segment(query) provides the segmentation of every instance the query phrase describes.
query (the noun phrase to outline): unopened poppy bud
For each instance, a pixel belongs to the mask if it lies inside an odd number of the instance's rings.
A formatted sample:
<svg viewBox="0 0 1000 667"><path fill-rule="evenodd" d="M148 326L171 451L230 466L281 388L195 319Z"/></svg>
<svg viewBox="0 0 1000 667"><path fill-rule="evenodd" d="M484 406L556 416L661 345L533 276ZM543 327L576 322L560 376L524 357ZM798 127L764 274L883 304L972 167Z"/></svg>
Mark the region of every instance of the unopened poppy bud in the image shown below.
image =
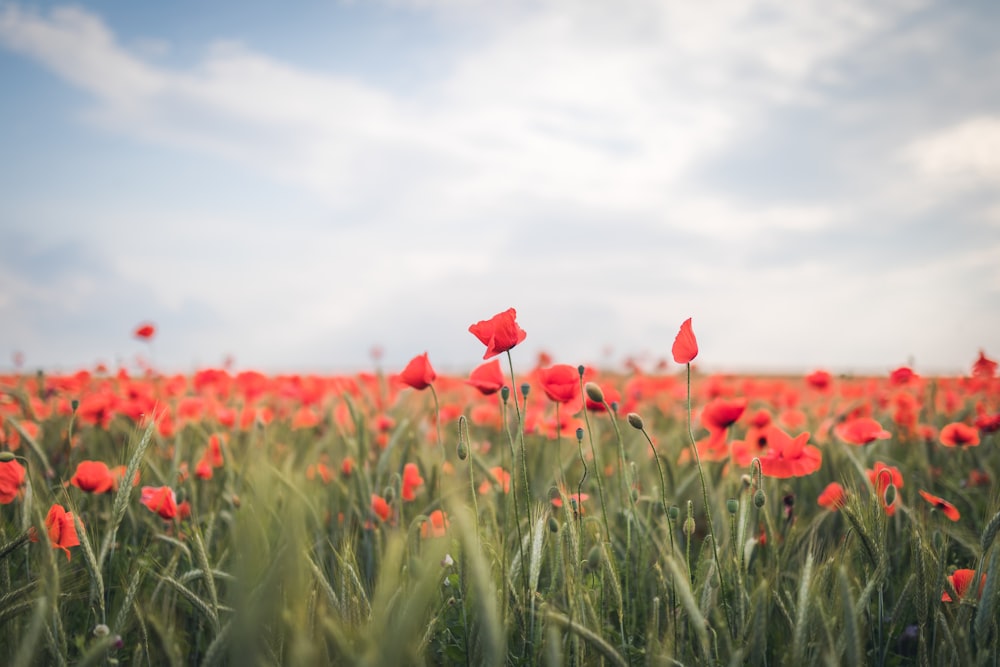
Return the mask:
<svg viewBox="0 0 1000 667"><path fill-rule="evenodd" d="M736 514L738 510L738 503L736 499L731 498L727 500L727 508L728 512L732 515Z"/></svg>
<svg viewBox="0 0 1000 667"><path fill-rule="evenodd" d="M755 493L753 499L754 504L756 508L760 509L765 505L766 501L766 497L763 489L758 489Z"/></svg>
<svg viewBox="0 0 1000 667"><path fill-rule="evenodd" d="M390 485L384 488L382 496L386 503L390 504L394 501L395 493L395 487Z"/></svg>
<svg viewBox="0 0 1000 667"><path fill-rule="evenodd" d="M613 401L610 405L612 412L617 413L619 408L619 404L617 401Z"/></svg>
<svg viewBox="0 0 1000 667"><path fill-rule="evenodd" d="M679 518L680 510L677 505L672 505L668 511L668 515L671 521L677 521Z"/></svg>
<svg viewBox="0 0 1000 667"><path fill-rule="evenodd" d="M459 459L463 461L467 459L468 455L468 448L466 444L463 440L459 440L457 447L457 455Z"/></svg>
<svg viewBox="0 0 1000 667"><path fill-rule="evenodd" d="M72 411L76 412L79 406L79 400L77 399L72 399L70 403Z"/></svg>
<svg viewBox="0 0 1000 667"><path fill-rule="evenodd" d="M527 383L522 383L520 387L521 394L523 398L527 397L530 391L530 385Z"/></svg>
<svg viewBox="0 0 1000 667"><path fill-rule="evenodd" d="M896 487L894 483L889 483L886 487L884 494L884 502L886 507L892 506L896 498Z"/></svg>
<svg viewBox="0 0 1000 667"><path fill-rule="evenodd" d="M584 435L584 430L581 426L576 429L576 438L578 442L582 442Z"/></svg>
<svg viewBox="0 0 1000 667"><path fill-rule="evenodd" d="M12 452L8 451L0 452L0 463L6 463L15 460L16 456Z"/></svg>
<svg viewBox="0 0 1000 667"><path fill-rule="evenodd" d="M595 546L589 551L586 562L587 566L592 572L599 568L601 560L601 553L599 547Z"/></svg>
<svg viewBox="0 0 1000 667"><path fill-rule="evenodd" d="M509 399L510 393L510 388L505 385L501 388L500 392L502 400L506 403Z"/></svg>
<svg viewBox="0 0 1000 667"><path fill-rule="evenodd" d="M695 530L696 526L695 519L689 515L686 519L683 525L683 530L685 534L689 536L693 534Z"/></svg>
<svg viewBox="0 0 1000 667"><path fill-rule="evenodd" d="M595 383L590 382L586 383L584 388L587 396L590 400L596 403L603 404L604 400L604 395L602 389Z"/></svg>
<svg viewBox="0 0 1000 667"><path fill-rule="evenodd" d="M554 517L550 516L548 520L548 529L553 533L557 533L559 530L559 523Z"/></svg>
<svg viewBox="0 0 1000 667"><path fill-rule="evenodd" d="M582 379L584 375L585 371L585 367L581 364L582 365L578 365L577 369L579 377Z"/></svg>
<svg viewBox="0 0 1000 667"><path fill-rule="evenodd" d="M632 413L628 413L627 418L628 423L634 428L641 431L644 429L644 425L642 417L638 414L633 412Z"/></svg>

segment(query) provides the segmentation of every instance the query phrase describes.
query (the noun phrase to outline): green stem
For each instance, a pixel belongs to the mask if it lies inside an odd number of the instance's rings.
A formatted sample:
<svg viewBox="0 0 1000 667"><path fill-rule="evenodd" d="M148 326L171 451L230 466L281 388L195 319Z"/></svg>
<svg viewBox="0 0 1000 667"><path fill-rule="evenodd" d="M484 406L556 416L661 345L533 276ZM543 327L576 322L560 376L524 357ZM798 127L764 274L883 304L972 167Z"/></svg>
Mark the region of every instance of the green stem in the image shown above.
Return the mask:
<svg viewBox="0 0 1000 667"><path fill-rule="evenodd" d="M529 529L532 524L531 499L531 492L528 477L524 439L524 423L520 409L518 405L517 392L513 390L516 385L512 361L512 357L508 349L506 353L508 360L516 413L518 418L518 432L519 444L521 455L521 468L524 487L525 507L528 520ZM526 410L526 395L523 399L525 403L525 412Z"/></svg>

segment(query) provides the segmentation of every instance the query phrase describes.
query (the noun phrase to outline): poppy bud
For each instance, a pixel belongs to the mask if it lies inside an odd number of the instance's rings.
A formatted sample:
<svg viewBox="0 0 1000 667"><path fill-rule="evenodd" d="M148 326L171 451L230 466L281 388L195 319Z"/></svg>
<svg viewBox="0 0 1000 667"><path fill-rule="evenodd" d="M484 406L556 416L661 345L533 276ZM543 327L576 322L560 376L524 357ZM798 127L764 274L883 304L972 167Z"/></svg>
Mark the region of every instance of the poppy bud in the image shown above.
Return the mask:
<svg viewBox="0 0 1000 667"><path fill-rule="evenodd" d="M764 506L766 501L766 497L763 489L758 489L755 493L753 499L754 504L756 508L760 509Z"/></svg>
<svg viewBox="0 0 1000 667"><path fill-rule="evenodd" d="M500 391L503 402L505 403L509 400L510 392L510 388L504 384Z"/></svg>
<svg viewBox="0 0 1000 667"><path fill-rule="evenodd" d="M732 515L736 514L738 510L738 503L736 499L731 498L727 500L727 508L728 512Z"/></svg>
<svg viewBox="0 0 1000 667"><path fill-rule="evenodd" d="M637 489L633 488L631 492L631 499L633 503L637 501L639 497L639 493Z"/></svg>
<svg viewBox="0 0 1000 667"><path fill-rule="evenodd" d="M630 425L637 430L643 431L644 425L642 417L638 414L633 412L627 415L627 420Z"/></svg>
<svg viewBox="0 0 1000 667"><path fill-rule="evenodd" d="M79 400L77 399L72 399L70 403L72 411L76 412L79 406Z"/></svg>
<svg viewBox="0 0 1000 667"><path fill-rule="evenodd" d="M671 521L678 521L680 511L678 506L673 505L669 508L668 515Z"/></svg>
<svg viewBox="0 0 1000 667"><path fill-rule="evenodd" d="M612 412L616 413L618 412L619 404L617 401L613 401L610 405L611 409Z"/></svg>
<svg viewBox="0 0 1000 667"><path fill-rule="evenodd" d="M395 493L395 487L390 485L386 487L383 491L382 496L386 503L390 504L394 501Z"/></svg>
<svg viewBox="0 0 1000 667"><path fill-rule="evenodd" d="M459 459L463 461L467 459L468 455L468 448L463 440L459 440L457 447L457 455Z"/></svg>
<svg viewBox="0 0 1000 667"><path fill-rule="evenodd" d="M578 374L582 380L585 372L585 368L582 364L577 367Z"/></svg>
<svg viewBox="0 0 1000 667"><path fill-rule="evenodd" d="M895 484L889 483L886 487L884 494L884 502L886 507L892 506L896 498L896 489Z"/></svg>
<svg viewBox="0 0 1000 667"><path fill-rule="evenodd" d="M589 551L586 561L586 564L590 571L594 571L599 568L601 560L601 553L599 547L595 546Z"/></svg>
<svg viewBox="0 0 1000 667"><path fill-rule="evenodd" d="M578 442L582 442L584 436L584 432L583 428L579 427L576 430L576 438Z"/></svg>
<svg viewBox="0 0 1000 667"><path fill-rule="evenodd" d="M530 391L530 385L527 383L522 383L520 387L521 394L523 398L527 398Z"/></svg>
<svg viewBox="0 0 1000 667"><path fill-rule="evenodd" d="M8 451L0 452L0 463L6 463L15 460L16 456L12 452Z"/></svg>
<svg viewBox="0 0 1000 667"><path fill-rule="evenodd" d="M592 401L596 403L603 404L604 402L604 394L600 387L596 383L588 382L584 387L587 397Z"/></svg>
<svg viewBox="0 0 1000 667"><path fill-rule="evenodd" d="M689 515L686 519L683 525L683 530L685 534L689 536L693 534L695 530L696 526L695 519Z"/></svg>
<svg viewBox="0 0 1000 667"><path fill-rule="evenodd" d="M559 526L558 522L554 517L550 516L548 520L548 527L551 533L556 533L559 531Z"/></svg>

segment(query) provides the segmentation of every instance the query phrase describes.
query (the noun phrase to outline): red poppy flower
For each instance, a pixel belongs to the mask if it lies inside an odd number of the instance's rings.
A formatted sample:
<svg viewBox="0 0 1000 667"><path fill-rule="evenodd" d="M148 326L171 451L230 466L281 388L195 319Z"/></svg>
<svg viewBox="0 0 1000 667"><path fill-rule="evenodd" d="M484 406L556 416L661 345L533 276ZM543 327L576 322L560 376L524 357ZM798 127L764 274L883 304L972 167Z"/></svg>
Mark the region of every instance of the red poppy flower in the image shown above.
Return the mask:
<svg viewBox="0 0 1000 667"><path fill-rule="evenodd" d="M311 464L306 468L306 477L309 481L318 478L323 484L329 484L333 478L333 473L324 461L319 463Z"/></svg>
<svg viewBox="0 0 1000 667"><path fill-rule="evenodd" d="M153 338L156 332L156 329L154 325L150 323L143 323L135 328L133 334L136 338L147 341Z"/></svg>
<svg viewBox="0 0 1000 667"><path fill-rule="evenodd" d="M979 434L977 429L962 422L954 422L946 425L941 429L939 436L939 440L941 444L947 447L978 446L980 442Z"/></svg>
<svg viewBox="0 0 1000 667"><path fill-rule="evenodd" d="M376 494L371 494L371 509L383 522L388 521L391 515L391 507L384 498Z"/></svg>
<svg viewBox="0 0 1000 667"><path fill-rule="evenodd" d="M836 482L830 482L817 499L819 505L832 511L836 511L846 503L846 493L842 486Z"/></svg>
<svg viewBox="0 0 1000 667"><path fill-rule="evenodd" d="M469 326L469 331L479 339L487 348L483 358L489 359L509 350L526 339L526 332L520 328L516 321L516 311L513 307L505 311L497 314L488 320L483 320Z"/></svg>
<svg viewBox="0 0 1000 667"><path fill-rule="evenodd" d="M736 440L732 442L732 456L737 465L741 467L748 467L752 462L753 458L762 456L766 452L768 445L767 434L766 429L769 424L765 424L763 427L753 426L747 430L746 434L743 440Z"/></svg>
<svg viewBox="0 0 1000 667"><path fill-rule="evenodd" d="M444 537L450 524L445 513L442 510L438 509L430 513L427 520L421 526L421 534L422 538L435 537Z"/></svg>
<svg viewBox="0 0 1000 667"><path fill-rule="evenodd" d="M510 473L506 471L501 467L494 467L489 470L492 475L499 483L503 493L508 493L510 484L511 477ZM482 482L478 490L480 495L485 495L492 491L494 486L488 478Z"/></svg>
<svg viewBox="0 0 1000 667"><path fill-rule="evenodd" d="M566 494L574 511L574 515L578 512L583 515L584 509L583 502L589 499L589 495L585 493L580 494ZM555 495L551 498L551 504L555 507L560 509L563 505L561 496Z"/></svg>
<svg viewBox="0 0 1000 667"><path fill-rule="evenodd" d="M77 466L74 474L70 480L71 484L84 491L97 494L108 492L115 486L115 477L106 464L100 461L81 461Z"/></svg>
<svg viewBox="0 0 1000 667"><path fill-rule="evenodd" d="M404 467L402 479L401 497L405 501L413 501L415 498L415 489L422 485L424 481L420 474L418 466L414 463L407 463Z"/></svg>
<svg viewBox="0 0 1000 667"><path fill-rule="evenodd" d="M871 484L876 487L878 495L888 517L893 516L896 510L898 497L894 498L892 503L887 505L885 501L885 492L891 482L897 489L903 487L904 483L903 477L899 469L894 466L888 466L880 461L876 461L872 469L867 470L867 475ZM882 472L887 471L888 475Z"/></svg>
<svg viewBox="0 0 1000 667"><path fill-rule="evenodd" d="M770 425L763 430L769 447L760 458L762 474L772 477L779 478L799 477L814 473L821 467L822 455L819 449L814 446L807 444L810 436L809 432L804 432L793 438L775 425Z"/></svg>
<svg viewBox="0 0 1000 667"><path fill-rule="evenodd" d="M80 544L72 513L65 510L61 505L53 504L48 513L45 522L51 544L55 548L63 548L68 561L71 557L69 548Z"/></svg>
<svg viewBox="0 0 1000 667"><path fill-rule="evenodd" d="M699 459L703 462L718 462L727 460L730 455L730 449L726 430L710 429L708 435L700 440L696 443ZM681 452L678 460L678 464L684 464L689 462L692 457L691 451L689 447L685 447Z"/></svg>
<svg viewBox="0 0 1000 667"><path fill-rule="evenodd" d="M834 429L835 434L843 441L853 445L866 445L878 439L886 439L891 438L891 433L884 429L878 421L869 417L854 417L838 424Z"/></svg>
<svg viewBox="0 0 1000 667"><path fill-rule="evenodd" d="M481 365L472 371L466 384L474 387L484 395L491 395L500 390L505 383L505 377L500 366L499 360L495 359L494 360Z"/></svg>
<svg viewBox="0 0 1000 667"><path fill-rule="evenodd" d="M141 489L141 503L145 505L149 510L155 512L162 518L168 520L175 518L178 512L178 507L175 493L171 488L166 486L158 487L150 487L148 486Z"/></svg>
<svg viewBox="0 0 1000 667"><path fill-rule="evenodd" d="M969 569L957 569L951 574L946 577L960 598L965 596L966 592L969 588L975 576L975 570ZM942 601L949 602L953 601L947 589L946 589L941 598ZM985 584L986 575L982 574L978 594L980 597Z"/></svg>
<svg viewBox="0 0 1000 667"><path fill-rule="evenodd" d="M550 400L560 403L568 403L574 400L579 394L579 388L580 378L578 369L565 364L558 364L547 368L538 369L538 376L543 391Z"/></svg>
<svg viewBox="0 0 1000 667"><path fill-rule="evenodd" d="M832 380L832 376L828 371L822 370L817 370L805 377L806 383L817 390L823 391L829 388Z"/></svg>
<svg viewBox="0 0 1000 667"><path fill-rule="evenodd" d="M985 356L984 350L980 350L978 359L973 363L972 372L973 377L982 378L991 378L996 375L998 367L998 362Z"/></svg>
<svg viewBox="0 0 1000 667"><path fill-rule="evenodd" d="M949 502L926 491L921 489L919 493L925 500L943 513L950 521L957 522L960 518L960 514L957 508Z"/></svg>
<svg viewBox="0 0 1000 667"><path fill-rule="evenodd" d="M701 412L701 420L704 426L711 430L725 430L739 419L745 411L748 401L745 397L731 400L716 398L707 403Z"/></svg>
<svg viewBox="0 0 1000 667"><path fill-rule="evenodd" d="M16 498L20 491L21 486L24 484L26 472L24 467L17 460L10 460L12 461L0 462L0 504L9 504Z"/></svg>
<svg viewBox="0 0 1000 667"><path fill-rule="evenodd" d="M683 322L672 346L672 354L676 363L681 364L688 364L698 355L698 344L692 329L692 320L689 318Z"/></svg>
<svg viewBox="0 0 1000 667"><path fill-rule="evenodd" d="M891 385L908 385L913 379L917 378L916 373L908 367L902 366L892 371L889 376Z"/></svg>
<svg viewBox="0 0 1000 667"><path fill-rule="evenodd" d="M399 376L400 381L409 386L415 389L420 390L426 389L437 377L435 372L431 366L426 352L421 355L414 357L407 365Z"/></svg>

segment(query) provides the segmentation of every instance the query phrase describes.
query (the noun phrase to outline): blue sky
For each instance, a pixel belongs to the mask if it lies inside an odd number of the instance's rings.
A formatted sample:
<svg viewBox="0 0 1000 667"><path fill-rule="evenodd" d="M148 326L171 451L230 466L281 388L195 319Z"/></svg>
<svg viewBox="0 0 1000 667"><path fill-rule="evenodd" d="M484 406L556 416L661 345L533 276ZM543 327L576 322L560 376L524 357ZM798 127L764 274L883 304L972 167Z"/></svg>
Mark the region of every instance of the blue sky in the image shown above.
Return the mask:
<svg viewBox="0 0 1000 667"><path fill-rule="evenodd" d="M279 371L365 368L372 345L384 347L386 367L400 366L424 350L441 370L468 371L483 355L467 325L514 305L528 337L518 355L526 365L543 349L560 362L613 364L630 355L650 363L666 355L681 320L692 316L708 370L885 371L907 362L925 373L966 371L980 350L1000 354L1000 28L1000 6L992 2L801 2L632 0L625 2L407 0L279 3L0 3L0 346L0 365L20 350L28 366L67 370L100 362L129 364L141 353L165 369L186 370L235 358L237 366ZM148 319L160 328L151 350L131 338L132 327Z"/></svg>

